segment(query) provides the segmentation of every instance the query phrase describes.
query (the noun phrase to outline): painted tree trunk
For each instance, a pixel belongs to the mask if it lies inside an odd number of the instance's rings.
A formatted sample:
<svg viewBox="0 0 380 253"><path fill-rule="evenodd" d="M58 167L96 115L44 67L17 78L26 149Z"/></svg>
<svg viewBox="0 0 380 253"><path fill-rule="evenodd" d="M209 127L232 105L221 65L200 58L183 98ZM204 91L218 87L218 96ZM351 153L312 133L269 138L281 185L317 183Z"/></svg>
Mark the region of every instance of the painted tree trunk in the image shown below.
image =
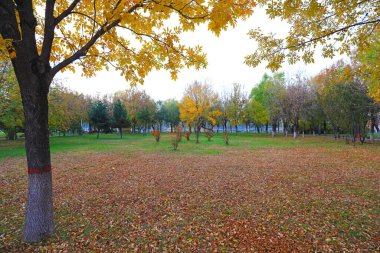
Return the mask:
<svg viewBox="0 0 380 253"><path fill-rule="evenodd" d="M44 237L52 234L54 230L53 207L52 184L51 162L50 155L49 135L48 126L48 90L44 88L49 86L41 80L34 80L37 78L32 78L28 84L20 84L25 120L25 142L28 171L28 189L26 209L25 228L23 234L23 241L28 242L38 242ZM37 85L38 89L35 88Z"/></svg>

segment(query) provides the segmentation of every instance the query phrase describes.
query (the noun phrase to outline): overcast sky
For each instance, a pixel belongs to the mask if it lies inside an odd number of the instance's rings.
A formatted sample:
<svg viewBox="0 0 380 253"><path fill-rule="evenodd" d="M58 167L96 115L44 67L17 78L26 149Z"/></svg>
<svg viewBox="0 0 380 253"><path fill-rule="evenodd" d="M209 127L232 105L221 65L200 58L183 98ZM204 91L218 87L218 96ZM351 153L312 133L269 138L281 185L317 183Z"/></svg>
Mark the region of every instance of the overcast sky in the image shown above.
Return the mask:
<svg viewBox="0 0 380 253"><path fill-rule="evenodd" d="M258 83L265 72L270 73L265 67L264 63L255 68L249 67L244 64L244 57L249 54L254 52L256 46L256 42L249 39L247 33L250 29L259 27L265 32L273 32L278 34L285 35L289 25L278 20L271 20L267 18L263 10L257 9L251 18L245 21L239 21L235 28L230 28L218 37L207 31L207 26L201 26L194 32L181 35L182 43L186 45L201 45L207 56L208 65L206 69L202 69L198 71L194 69L182 69L176 81L171 80L169 72L163 70L151 72L146 79L144 85L138 87L145 90L154 100L163 100L171 98L181 99L184 90L186 86L196 80L203 81L207 81L213 86L215 91L220 92L230 89L232 83L236 82L243 84L247 92ZM63 73L57 76L63 80L64 85L73 90L86 94L95 95L112 94L117 91L129 88L129 84L125 80L119 73L111 69L110 71L102 71L97 73L96 77L90 78L81 77L79 73L73 74L70 72ZM316 52L314 64L306 65L301 62L295 65L290 66L286 64L281 70L290 75L300 70L304 71L309 75L315 75L322 69L330 65L343 56L339 56L333 59L324 59Z"/></svg>

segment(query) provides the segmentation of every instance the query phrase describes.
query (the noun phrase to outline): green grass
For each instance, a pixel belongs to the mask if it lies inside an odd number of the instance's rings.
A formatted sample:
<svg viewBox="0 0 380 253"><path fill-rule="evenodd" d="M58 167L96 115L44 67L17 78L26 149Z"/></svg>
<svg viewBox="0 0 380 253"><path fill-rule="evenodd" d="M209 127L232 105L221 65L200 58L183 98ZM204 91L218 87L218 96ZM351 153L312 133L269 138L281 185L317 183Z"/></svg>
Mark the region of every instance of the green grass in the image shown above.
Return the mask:
<svg viewBox="0 0 380 253"><path fill-rule="evenodd" d="M163 134L160 142L156 143L151 135L126 135L121 140L118 134L106 134L101 136L98 140L94 135L52 137L50 140L52 153L72 151L94 152L109 151L136 151L159 152L171 152L172 150L170 134ZM237 135L230 134L230 145L226 146L223 141L223 135L217 134L210 143L204 136L200 136L200 143L196 145L193 134L190 142L183 139L179 146L178 151L181 153L206 154L219 154L228 149L253 149L265 147L281 147L285 148L294 147L298 147L308 145L324 145L331 146L342 145L342 143L331 140L331 138L308 138L304 139L300 138L294 141L291 137L286 138L282 137L271 138L267 134L249 134L241 133ZM0 141L0 158L23 156L25 155L24 140L18 140L14 141Z"/></svg>
<svg viewBox="0 0 380 253"><path fill-rule="evenodd" d="M318 146L332 149L346 145L343 141L334 141L332 137L315 137L307 136L304 138L300 137L295 140L290 136L289 137L277 136L274 138L267 134L238 133L238 135L232 134L229 135L230 145L225 145L222 134L216 134L210 142L201 134L199 145L195 143L195 135L191 134L190 141L186 141L184 137L179 145L177 152L185 154L199 154L218 155L228 150L271 148L281 148L318 147ZM138 151L151 152L173 152L170 134L162 134L160 142L155 142L154 138L149 134L124 135L122 140L118 134L102 134L98 140L95 135L86 134L81 136L50 137L51 153L73 152L105 152L109 151L116 152L134 152ZM16 157L25 156L24 140L20 139L14 141L0 140L0 159L11 157Z"/></svg>

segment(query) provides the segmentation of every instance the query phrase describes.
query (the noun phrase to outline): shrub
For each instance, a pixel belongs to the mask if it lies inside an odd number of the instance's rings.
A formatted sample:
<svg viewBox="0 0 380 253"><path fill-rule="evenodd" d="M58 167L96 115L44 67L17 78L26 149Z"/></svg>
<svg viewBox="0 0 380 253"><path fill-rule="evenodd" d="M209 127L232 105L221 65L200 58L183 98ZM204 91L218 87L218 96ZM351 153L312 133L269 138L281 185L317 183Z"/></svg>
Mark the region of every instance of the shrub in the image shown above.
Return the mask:
<svg viewBox="0 0 380 253"><path fill-rule="evenodd" d="M176 130L176 134L178 135L179 141L179 143L182 139L182 127L179 125L177 125Z"/></svg>
<svg viewBox="0 0 380 253"><path fill-rule="evenodd" d="M173 150L177 150L179 142L181 141L182 133L182 128L179 126L177 126L176 129L176 133L172 135L172 142Z"/></svg>
<svg viewBox="0 0 380 253"><path fill-rule="evenodd" d="M191 132L189 131L188 130L185 134L185 137L188 142L190 139Z"/></svg>
<svg viewBox="0 0 380 253"><path fill-rule="evenodd" d="M207 137L208 141L211 141L212 137L215 135L214 131L210 130L205 130L205 136Z"/></svg>
<svg viewBox="0 0 380 253"><path fill-rule="evenodd" d="M162 133L158 130L154 130L152 133L152 134L154 137L157 143L158 142L159 142L161 134Z"/></svg>

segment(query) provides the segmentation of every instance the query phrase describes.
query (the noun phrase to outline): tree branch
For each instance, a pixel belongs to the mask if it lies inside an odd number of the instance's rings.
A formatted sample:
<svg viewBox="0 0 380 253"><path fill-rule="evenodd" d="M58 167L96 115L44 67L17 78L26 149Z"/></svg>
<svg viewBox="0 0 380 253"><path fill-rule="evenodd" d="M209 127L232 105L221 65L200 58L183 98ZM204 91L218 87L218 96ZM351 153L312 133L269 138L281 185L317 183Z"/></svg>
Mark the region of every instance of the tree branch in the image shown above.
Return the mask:
<svg viewBox="0 0 380 253"><path fill-rule="evenodd" d="M41 59L44 63L48 63L50 59L51 51L54 38L54 33L55 23L54 12L55 0L46 0L45 18L44 39L42 47L41 55Z"/></svg>
<svg viewBox="0 0 380 253"><path fill-rule="evenodd" d="M380 23L380 17L379 19L367 21L364 21L352 24L327 33L317 37L312 38L308 40L295 45L291 45L286 47L282 47L269 54L270 55L272 55L284 50L286 50L294 48L299 48L304 46L308 44L319 40L330 36L337 33L344 31L357 26L372 24Z"/></svg>
<svg viewBox="0 0 380 253"><path fill-rule="evenodd" d="M54 67L51 72L52 76L53 76L59 72L59 71L80 58L81 57L85 56L90 48L96 43L96 41L106 33L115 27L119 24L121 20L119 19L118 19L109 24L107 23L106 23L100 26L100 27L97 31L87 43L76 52L72 55L61 62ZM136 4L129 9L127 13L131 13L133 12L138 8L143 6L143 3L138 3L140 4ZM69 12L66 16L70 14Z"/></svg>
<svg viewBox="0 0 380 253"><path fill-rule="evenodd" d="M55 26L61 22L64 18L71 14L74 9L76 6L81 0L74 0L67 9L60 14L55 20L55 24L54 24Z"/></svg>

